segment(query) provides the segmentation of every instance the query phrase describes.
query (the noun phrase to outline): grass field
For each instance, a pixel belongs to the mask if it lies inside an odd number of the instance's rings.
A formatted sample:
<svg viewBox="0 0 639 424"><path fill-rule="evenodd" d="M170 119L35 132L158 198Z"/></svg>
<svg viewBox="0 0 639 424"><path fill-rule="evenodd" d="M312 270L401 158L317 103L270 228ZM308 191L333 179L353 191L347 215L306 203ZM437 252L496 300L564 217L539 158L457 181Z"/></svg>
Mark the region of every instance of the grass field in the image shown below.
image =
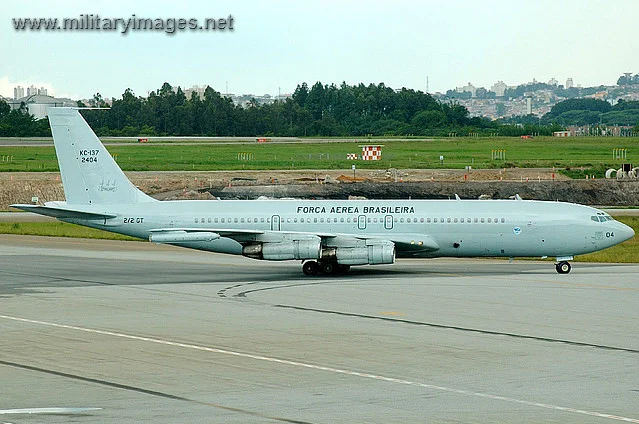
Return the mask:
<svg viewBox="0 0 639 424"><path fill-rule="evenodd" d="M125 171L173 171L188 170L205 171L216 170L350 169L355 162L360 169L382 169L391 168L410 169L463 168L469 165L475 168L528 167L557 167L564 168L593 167L593 172L600 178L608 167L618 167L621 162L638 163L634 145L639 143L637 138L577 137L560 139L551 137L539 137L532 140L522 140L518 138L496 137L492 138L451 138L430 140L399 141L380 139L371 140L369 144L383 144L382 161L346 161L347 153L361 153L360 142L330 142L281 144L271 143L245 143L223 144L214 142L183 145L161 143L127 144L108 146L110 152ZM0 172L47 171L57 171L58 167L53 146L0 147ZM626 148L629 156L623 161L613 159L612 152L614 148ZM491 150L506 150L506 160L491 160ZM440 163L440 155L445 157Z"/></svg>
<svg viewBox="0 0 639 424"><path fill-rule="evenodd" d="M0 234L13 234L66 237L121 240L139 240L130 237L98 230L60 222L39 222L35 223L0 223ZM577 262L599 262L622 263L639 263L639 236L618 245L600 252L579 256L574 260ZM620 216L615 219L630 226L639 234L639 217L631 216Z"/></svg>

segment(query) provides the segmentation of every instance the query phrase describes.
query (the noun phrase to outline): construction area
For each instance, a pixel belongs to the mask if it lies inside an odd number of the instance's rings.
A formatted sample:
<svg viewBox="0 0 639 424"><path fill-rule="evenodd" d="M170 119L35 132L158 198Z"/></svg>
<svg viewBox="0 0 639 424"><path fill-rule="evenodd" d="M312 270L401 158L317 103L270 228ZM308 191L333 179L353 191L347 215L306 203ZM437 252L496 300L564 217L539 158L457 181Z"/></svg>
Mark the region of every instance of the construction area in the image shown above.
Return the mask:
<svg viewBox="0 0 639 424"><path fill-rule="evenodd" d="M385 199L396 198L448 198L458 194L463 198L506 198L517 193L528 199L547 200L557 200L599 205L639 205L639 183L635 181L620 181L613 179L572 180L551 168L514 168L509 169L455 170L438 169L432 170L399 170L395 169L379 170L306 170L284 171L215 171L209 172L167 171L127 172L132 182L145 192L161 200L228 198L250 199L262 196L273 197L325 198L344 199L354 196ZM0 210L8 210L11 203L40 203L65 199L59 173L39 172L22 172L18 173L0 173L3 188L0 194Z"/></svg>

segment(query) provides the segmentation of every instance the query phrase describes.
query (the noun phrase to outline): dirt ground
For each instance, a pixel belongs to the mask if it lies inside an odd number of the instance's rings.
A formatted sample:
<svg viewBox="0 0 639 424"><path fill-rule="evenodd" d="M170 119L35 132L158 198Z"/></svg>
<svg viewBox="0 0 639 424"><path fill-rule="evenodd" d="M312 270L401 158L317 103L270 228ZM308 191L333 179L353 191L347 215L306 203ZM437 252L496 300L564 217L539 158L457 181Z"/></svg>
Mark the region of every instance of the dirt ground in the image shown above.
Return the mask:
<svg viewBox="0 0 639 424"><path fill-rule="evenodd" d="M354 179L351 171L337 170L297 170L295 171L223 171L201 172L175 171L165 172L128 172L127 175L133 183L145 192L161 200L174 199L204 199L211 198L210 194L197 191L203 188L254 185L285 184L308 184L350 182ZM355 177L357 181L393 182L447 181L451 182L478 181L531 181L558 180L569 179L551 169L509 169L473 170L469 172L462 170L390 170L356 170ZM37 172L35 173L0 173L0 210L8 210L9 205L15 203L31 203L33 197L37 197L39 205L49 201L65 199L59 173Z"/></svg>

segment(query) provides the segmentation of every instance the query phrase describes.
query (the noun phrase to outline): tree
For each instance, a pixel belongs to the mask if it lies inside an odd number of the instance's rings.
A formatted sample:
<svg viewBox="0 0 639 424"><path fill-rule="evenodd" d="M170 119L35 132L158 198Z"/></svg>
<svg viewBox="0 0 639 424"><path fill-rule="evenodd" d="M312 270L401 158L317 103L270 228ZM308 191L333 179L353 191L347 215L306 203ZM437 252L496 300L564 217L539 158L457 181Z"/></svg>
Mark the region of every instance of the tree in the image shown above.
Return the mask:
<svg viewBox="0 0 639 424"><path fill-rule="evenodd" d="M560 102L553 106L550 112L545 115L546 118L553 118L570 111L589 111L602 113L609 112L613 107L607 102L603 100L588 98L581 98L579 99L570 99Z"/></svg>
<svg viewBox="0 0 639 424"><path fill-rule="evenodd" d="M411 123L415 127L418 132L423 133L425 130L439 128L443 126L446 122L446 116L443 111L435 110L427 110L421 112L414 117Z"/></svg>

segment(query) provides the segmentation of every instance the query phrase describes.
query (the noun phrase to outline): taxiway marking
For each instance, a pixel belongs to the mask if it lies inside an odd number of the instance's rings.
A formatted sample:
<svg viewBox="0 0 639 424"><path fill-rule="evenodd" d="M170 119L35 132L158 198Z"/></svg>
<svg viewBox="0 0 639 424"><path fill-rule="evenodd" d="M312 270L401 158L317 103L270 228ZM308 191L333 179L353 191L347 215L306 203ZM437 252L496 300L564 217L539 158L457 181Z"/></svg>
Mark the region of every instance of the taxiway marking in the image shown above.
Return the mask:
<svg viewBox="0 0 639 424"><path fill-rule="evenodd" d="M386 376L319 365L248 353L178 342L156 338L139 336L118 332L95 329L4 315L0 315L1 319L63 329L152 343L231 356L315 370L328 372L336 374L352 376L397 384L417 387L445 392L471 396L557 411L572 413L609 419L619 421L639 424L639 419L626 417L581 409L531 401L492 394L447 387L438 385L390 377Z"/></svg>

